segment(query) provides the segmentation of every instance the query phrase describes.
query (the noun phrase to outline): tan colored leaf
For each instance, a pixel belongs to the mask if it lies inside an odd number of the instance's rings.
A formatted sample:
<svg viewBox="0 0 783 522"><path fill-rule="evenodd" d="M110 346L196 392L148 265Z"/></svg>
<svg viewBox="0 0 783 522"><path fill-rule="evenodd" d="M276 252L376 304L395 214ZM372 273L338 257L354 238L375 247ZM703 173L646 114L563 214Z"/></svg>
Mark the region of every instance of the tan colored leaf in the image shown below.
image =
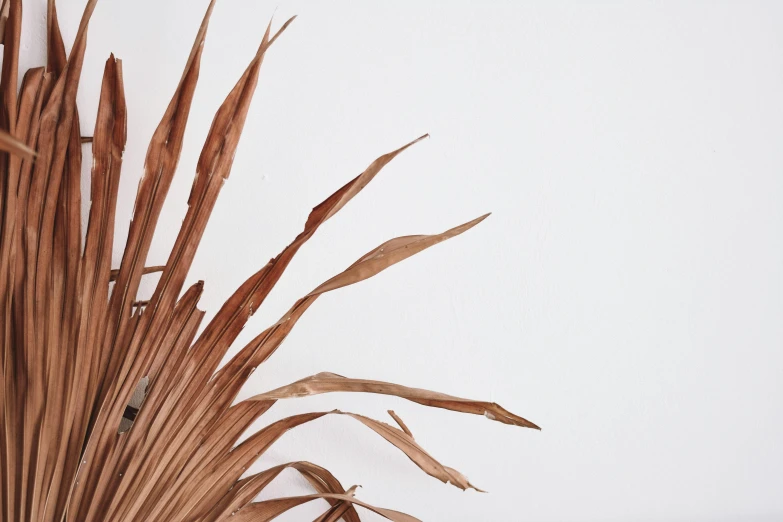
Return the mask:
<svg viewBox="0 0 783 522"><path fill-rule="evenodd" d="M327 494L316 494L304 496L283 498L253 503L233 515L222 520L226 521L230 520L234 522L267 522L293 508L317 499L333 499L361 506L394 522L422 522L412 516L392 510L375 507L360 501L351 495Z"/></svg>
<svg viewBox="0 0 783 522"><path fill-rule="evenodd" d="M432 246L461 234L475 226L488 217L489 213L439 234L424 236L420 235L400 237L390 240L369 252L345 271L324 283L311 292L310 296L318 295L332 290L353 284L373 276L391 266Z"/></svg>
<svg viewBox="0 0 783 522"><path fill-rule="evenodd" d="M5 131L0 130L0 150L8 152L25 159L32 159L36 153L24 143L18 140Z"/></svg>
<svg viewBox="0 0 783 522"><path fill-rule="evenodd" d="M181 78L163 116L154 133L147 151L142 177L139 183L132 219L120 267L115 277L116 281L109 305L108 326L104 332L103 347L110 355L106 373L107 377L101 384L99 394L101 400L106 397L129 347L121 342L128 325L132 304L135 300L156 226L179 160L185 131L188 123L192 101L199 78L201 58L211 15L214 8L215 0L210 0L187 61Z"/></svg>
<svg viewBox="0 0 783 522"><path fill-rule="evenodd" d="M168 260L155 290L125 353L124 360L105 396L106 406L98 416L99 438L88 445L87 453L95 461L102 462L113 450L112 436L106 427L120 417L138 382L148 369L166 332L165 327L175 304L220 191L231 170L234 156L254 92L263 58L270 45L290 23L291 19L271 39L268 27L255 56L217 112L202 150L188 203L189 207ZM177 476L182 459L192 446L184 441L197 437L189 430L176 429L183 425L177 419L169 435L163 439L170 445L164 449L150 479L131 485L125 506L118 504L118 496L110 501L126 517L146 516L152 518L160 516L156 511L172 504L164 497L179 490L165 486ZM92 484L83 488L91 495L105 496L109 471L104 470L91 474ZM81 500L88 518L100 513L103 506ZM196 401L203 388L199 387L194 396L178 395L174 401L184 400L186 404ZM144 501L150 494L160 499L157 505ZM211 373L210 365L203 365L200 372ZM123 271L121 266L116 285L120 284ZM183 382L188 385L192 380L189 375Z"/></svg>
<svg viewBox="0 0 783 522"><path fill-rule="evenodd" d="M0 129L16 136L17 110L17 87L22 17L22 0L5 0L0 11L0 25L2 29L3 56L2 73L0 77Z"/></svg>
<svg viewBox="0 0 783 522"><path fill-rule="evenodd" d="M454 469L444 466L420 447L408 433L384 423L356 414L335 410L328 412L315 412L296 415L279 420L249 437L226 456L216 460L208 469L206 483L215 484L210 477L222 477L218 483L221 487L225 487L239 479L244 470L254 463L257 458L268 450L279 438L292 429L331 414L344 415L355 419L374 431L407 455L422 471L439 480L464 490L469 488L481 491L470 483L464 475ZM199 493L194 498L200 498L205 493ZM245 403L254 401L242 401Z"/></svg>
<svg viewBox="0 0 783 522"><path fill-rule="evenodd" d="M465 399L427 390L407 387L395 384L378 381L346 378L332 373L319 373L278 389L254 396L249 400L264 401L303 397L325 393L336 392L358 392L390 395L400 397L420 404L459 412L485 416L491 420L512 425L538 429L539 427L527 420L511 413L495 403Z"/></svg>
<svg viewBox="0 0 783 522"><path fill-rule="evenodd" d="M412 433L402 419L392 410L388 410L387 412L404 432L412 438L414 438Z"/></svg>
<svg viewBox="0 0 783 522"><path fill-rule="evenodd" d="M212 389L219 393L203 392L211 390L206 385L223 354L244 325L247 319L263 301L298 249L317 229L320 225L353 197L394 157L418 140L404 146L377 159L362 173L313 210L302 233L283 252L245 282L226 303L211 322L189 354L184 379L171 389L168 401L177 402L181 405L178 409L182 422L169 423L166 432L157 433L154 440L167 441L173 436L176 441L166 453L165 461L178 462L190 453L192 463L211 458L223 448L230 448L245 426L264 411L264 406L239 422L229 422L229 428L223 432L215 432L216 440L209 439L210 452L195 457L187 441L196 440L194 434L199 433L205 419L216 419L227 408L234 394L216 381ZM186 471L179 474L179 481L185 485L190 473L196 473L200 467L188 465ZM186 489L169 488L165 495L166 503L171 504L170 496L177 490L180 497L187 498ZM245 377L235 378L231 389L238 389ZM208 423L204 429L211 433L213 423ZM172 471L178 469L174 464Z"/></svg>
<svg viewBox="0 0 783 522"><path fill-rule="evenodd" d="M307 462L292 462L242 478L250 466L288 430L330 414L348 415L391 443L428 474L463 489L473 487L463 474L438 462L417 444L404 422L390 410L400 429L361 415L337 411L300 414L274 422L237 444L245 431L279 399L333 392L364 392L396 396L427 406L486 416L504 424L537 427L495 404L381 382L322 373L233 405L238 393L256 367L276 351L303 314L323 293L362 281L411 256L476 226L486 215L440 234L401 237L387 241L302 298L276 323L256 337L218 371L219 365L250 317L261 306L294 257L318 229L370 183L391 160L426 135L376 159L367 168L310 211L302 231L279 254L241 284L197 337L205 313L197 308L204 286L201 280L183 292L188 273L222 187L229 177L266 53L294 18L272 35L270 23L248 65L217 111L200 154L184 220L165 265L145 266L178 162L199 76L204 43L215 0L204 0L206 11L176 89L149 144L123 252L113 252L120 173L127 134L122 62L112 56L106 61L94 129L82 136L77 101L90 21L98 0L85 0L84 11L67 54L54 0L46 2L46 66L27 70L18 89L23 0L0 0L0 43L4 44L0 83L0 455L0 520L19 522L123 522L144 521L195 522L269 520L305 502L324 498L330 506L315 522L360 522L355 505L362 505L391 520L409 522L417 520L399 512L372 507L354 498L356 486L346 489L328 470ZM316 495L252 502L285 469L294 469L310 483ZM92 150L89 193L82 193L82 153L86 143ZM138 295L143 275L160 271L152 296ZM88 229L82 234L82 201L89 195ZM120 253L121 261L114 271L110 264Z"/></svg>
<svg viewBox="0 0 783 522"><path fill-rule="evenodd" d="M331 493L353 495L353 489L345 490L338 480L326 469L311 463L301 461L280 465L242 479L234 484L232 488L221 497L219 489L211 493L217 494L206 498L197 503L189 502L190 512L183 518L206 521L219 520L236 512L243 507L247 505L285 469L293 469L299 472L313 487L319 493ZM358 514L351 504L347 504L339 509L346 522L359 522ZM342 501L329 499L329 503L334 507L344 504Z"/></svg>
<svg viewBox="0 0 783 522"><path fill-rule="evenodd" d="M404 236L390 240L370 251L341 273L330 279L296 302L292 308L275 324L250 342L220 371L216 375L215 379L218 383L237 374L244 368L254 368L266 361L279 347L300 318L319 296L329 291L356 283L377 274L395 264L434 245L461 234L483 221L489 214L488 214L448 230L440 234L428 235Z"/></svg>
<svg viewBox="0 0 783 522"><path fill-rule="evenodd" d="M442 465L417 444L411 436L403 431L387 424L358 414L339 412L334 413L346 415L357 420L374 431L403 452L421 469L427 474L436 478L447 484L451 484L463 490L470 489L481 490L470 483L463 474L451 468Z"/></svg>
<svg viewBox="0 0 783 522"><path fill-rule="evenodd" d="M59 76L67 62L66 54L64 44L60 30L55 2L55 0L47 0L47 70Z"/></svg>

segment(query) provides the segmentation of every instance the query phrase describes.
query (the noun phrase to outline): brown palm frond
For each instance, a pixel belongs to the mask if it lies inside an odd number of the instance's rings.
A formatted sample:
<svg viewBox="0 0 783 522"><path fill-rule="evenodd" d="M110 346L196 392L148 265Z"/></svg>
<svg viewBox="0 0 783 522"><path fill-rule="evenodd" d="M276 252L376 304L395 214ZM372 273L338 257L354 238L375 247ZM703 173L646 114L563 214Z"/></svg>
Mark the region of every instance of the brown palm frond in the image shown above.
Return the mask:
<svg viewBox="0 0 783 522"><path fill-rule="evenodd" d="M279 400L333 392L365 392L399 397L426 406L479 415L504 424L538 429L536 425L496 404L383 382L321 373L236 403L237 395L253 371L276 351L306 310L323 294L365 280L414 255L476 226L486 215L438 234L399 237L386 241L294 303L284 316L245 345L222 368L220 363L251 316L259 309L296 254L321 226L355 197L398 155L427 135L377 158L365 170L312 209L301 233L282 251L239 286L197 337L205 313L197 308L204 283L183 286L224 181L228 179L265 56L294 18L273 32L270 22L255 54L216 113L198 162L184 220L165 266L146 266L148 253L180 158L214 0L210 0L179 83L150 143L121 262L115 269L111 265L123 154L128 136L122 62L112 55L106 61L93 137L82 137L76 102L90 19L98 0L88 0L69 56L65 52L54 0L47 1L47 66L27 70L17 90L22 0L4 0L0 6L0 37L4 45L0 93L0 333L0 519L17 522L170 521L174 522L267 521L314 499L329 503L319 522L359 522L358 505L395 522L417 521L409 515L364 504L329 471L310 462L291 462L244 477L247 469L289 430L330 414L353 418L397 448L425 473L462 489L475 488L463 474L438 462L416 442L402 419L389 411L399 428L361 415L336 410L295 415L270 424L237 443L249 427ZM309 482L316 494L255 502L256 497L285 469L294 469ZM82 144L92 143L90 194L80 194ZM160 273L152 298L141 300L137 294L144 274ZM83 243L80 216L83 195L91 204Z"/></svg>

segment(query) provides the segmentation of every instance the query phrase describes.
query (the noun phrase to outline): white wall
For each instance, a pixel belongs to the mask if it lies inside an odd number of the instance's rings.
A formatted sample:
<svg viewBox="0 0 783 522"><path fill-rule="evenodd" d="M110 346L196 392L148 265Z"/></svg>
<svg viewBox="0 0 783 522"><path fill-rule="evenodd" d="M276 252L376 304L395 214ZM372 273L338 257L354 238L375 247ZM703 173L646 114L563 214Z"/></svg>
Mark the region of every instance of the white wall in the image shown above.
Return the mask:
<svg viewBox="0 0 783 522"><path fill-rule="evenodd" d="M331 468L345 484L362 483L361 499L433 521L783 520L783 354L783 146L783 5L758 2L338 2L221 0L215 11L181 166L151 259L163 262L182 218L197 156L215 110L250 58L276 5L278 24L294 13L300 17L269 53L233 171L216 209L190 278L208 281L202 305L213 314L232 290L298 234L311 207L364 168L372 159L427 131L433 138L404 154L306 246L239 341L245 341L279 316L297 298L378 243L395 235L436 232L490 210L495 214L479 227L367 282L326 296L308 312L282 350L252 377L247 396L320 371L393 381L497 402L543 425L540 434L383 397L325 396L275 405L265 422L299 411L339 408L383 417L393 407L433 455L468 475L491 494L461 493L422 474L405 457L349 418L327 418L289 433L264 457L261 466L304 458ZM111 50L123 59L130 117L118 239L123 241L148 140L176 84L207 0L103 0L95 12L80 99L85 130L93 126L102 65ZM28 2L23 65L42 62L43 0ZM59 1L64 34L71 41L84 3ZM274 494L307 492L301 480L286 474ZM294 511L283 520L312 520L320 505Z"/></svg>

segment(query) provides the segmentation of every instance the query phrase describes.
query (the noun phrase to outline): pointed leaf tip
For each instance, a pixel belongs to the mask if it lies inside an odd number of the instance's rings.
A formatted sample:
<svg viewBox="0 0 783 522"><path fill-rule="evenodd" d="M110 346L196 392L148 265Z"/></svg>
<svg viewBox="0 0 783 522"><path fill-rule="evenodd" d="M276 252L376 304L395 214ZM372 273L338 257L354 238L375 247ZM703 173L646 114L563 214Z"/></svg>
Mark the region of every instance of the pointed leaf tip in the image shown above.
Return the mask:
<svg viewBox="0 0 783 522"><path fill-rule="evenodd" d="M269 41L267 47L271 45L290 25L297 17L295 14L286 21ZM270 21L270 27L271 25L271 19Z"/></svg>
<svg viewBox="0 0 783 522"><path fill-rule="evenodd" d="M25 143L19 140L7 132L3 131L0 131L0 150L5 151L25 159L30 159L36 156L36 152Z"/></svg>
<svg viewBox="0 0 783 522"><path fill-rule="evenodd" d="M424 134L406 144L401 147L395 151L394 152L393 154L398 154L403 151L417 143L426 139L430 137L431 136L427 133Z"/></svg>

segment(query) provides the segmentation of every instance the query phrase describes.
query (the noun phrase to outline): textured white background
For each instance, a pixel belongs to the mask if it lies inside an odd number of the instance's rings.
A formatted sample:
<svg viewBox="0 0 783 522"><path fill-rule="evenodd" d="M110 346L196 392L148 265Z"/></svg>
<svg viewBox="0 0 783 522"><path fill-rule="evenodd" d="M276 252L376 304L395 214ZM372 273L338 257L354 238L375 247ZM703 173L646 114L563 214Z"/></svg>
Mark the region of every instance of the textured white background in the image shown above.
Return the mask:
<svg viewBox="0 0 783 522"><path fill-rule="evenodd" d="M270 52L234 165L190 275L208 281L202 305L213 314L230 292L300 232L309 209L364 168L372 159L427 131L433 138L404 154L305 247L239 341L245 341L279 317L294 300L380 242L396 235L437 232L490 210L495 214L480 227L362 284L325 296L310 310L279 352L251 378L247 396L320 371L379 379L496 401L544 426L540 434L383 397L325 396L276 405L264 422L300 411L339 408L381 417L390 406L406 420L422 445L492 494L463 493L424 476L401 454L349 418L327 418L290 432L260 462L260 466L304 458L331 468L345 484L362 483L361 498L433 521L783 520L783 204L783 48L781 3L748 2L313 2L279 1L275 20L301 15ZM147 143L177 82L207 0L102 0L95 12L79 100L85 135L92 129L103 62L111 50L123 59L129 110L129 134L119 215L118 248L123 242ZM214 14L182 159L149 262L163 263L180 223L199 151L214 112L255 51L275 3L255 0L220 0ZM43 60L43 0L27 2L23 66ZM65 40L71 42L85 0L59 1ZM302 480L286 473L274 486L274 494L308 492ZM323 504L292 511L284 520L312 520Z"/></svg>

